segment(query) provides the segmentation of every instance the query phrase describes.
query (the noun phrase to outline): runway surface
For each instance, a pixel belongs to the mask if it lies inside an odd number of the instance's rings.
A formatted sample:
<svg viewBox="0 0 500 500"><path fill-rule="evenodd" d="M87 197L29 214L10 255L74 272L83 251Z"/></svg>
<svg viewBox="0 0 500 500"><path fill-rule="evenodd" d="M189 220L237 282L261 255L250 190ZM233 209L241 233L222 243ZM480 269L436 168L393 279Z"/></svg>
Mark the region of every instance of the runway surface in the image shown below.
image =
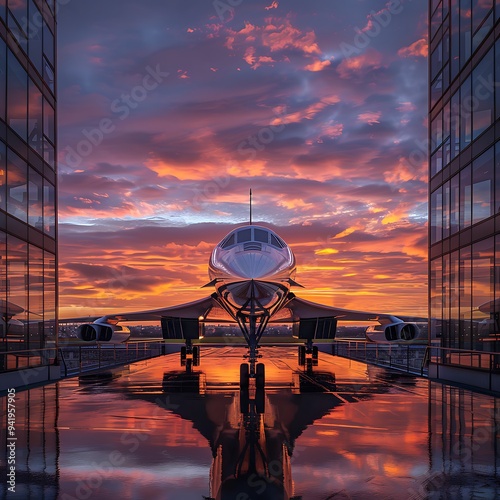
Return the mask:
<svg viewBox="0 0 500 500"><path fill-rule="evenodd" d="M205 497L242 500L300 498L305 500L352 499L500 498L500 404L496 398L320 353L319 364L309 373L297 365L297 348L273 347L262 349L266 371L266 394L239 393L239 367L245 349L234 347L202 347L201 365L186 376L177 353L138 363L89 379L71 379L16 394L16 493L9 493L5 476L0 480L0 497L30 499L145 499L200 500ZM6 422L1 423L2 475L8 458ZM6 397L0 398L5 417Z"/></svg>

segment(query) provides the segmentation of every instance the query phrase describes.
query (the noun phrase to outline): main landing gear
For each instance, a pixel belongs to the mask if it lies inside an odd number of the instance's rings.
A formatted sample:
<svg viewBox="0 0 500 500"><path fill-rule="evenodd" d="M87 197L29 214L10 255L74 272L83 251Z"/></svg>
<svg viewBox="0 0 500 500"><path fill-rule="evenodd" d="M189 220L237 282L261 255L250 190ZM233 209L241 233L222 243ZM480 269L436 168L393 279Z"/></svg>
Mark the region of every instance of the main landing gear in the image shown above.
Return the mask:
<svg viewBox="0 0 500 500"><path fill-rule="evenodd" d="M318 364L319 351L317 346L313 346L312 341L308 340L305 345L298 346L298 366L306 366L307 370L312 370L312 366L317 366Z"/></svg>
<svg viewBox="0 0 500 500"><path fill-rule="evenodd" d="M193 346L191 340L186 340L186 345L181 347L180 357L180 361L181 365L186 367L186 372L189 373L191 372L193 366L200 366L200 346Z"/></svg>
<svg viewBox="0 0 500 500"><path fill-rule="evenodd" d="M255 389L258 390L264 389L265 385L265 365L262 363L242 363L240 366L240 390L248 390L250 386L250 379L254 378L255 382Z"/></svg>

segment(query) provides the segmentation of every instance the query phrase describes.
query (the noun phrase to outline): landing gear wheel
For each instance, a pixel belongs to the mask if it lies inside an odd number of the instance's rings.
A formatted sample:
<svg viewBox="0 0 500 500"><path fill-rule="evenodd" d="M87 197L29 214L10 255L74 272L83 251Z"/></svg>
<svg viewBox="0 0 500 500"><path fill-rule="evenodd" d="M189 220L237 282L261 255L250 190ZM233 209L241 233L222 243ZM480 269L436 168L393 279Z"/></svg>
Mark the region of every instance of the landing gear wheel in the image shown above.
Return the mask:
<svg viewBox="0 0 500 500"><path fill-rule="evenodd" d="M248 390L246 390L242 389L241 391L240 389L240 413L245 414L249 413L249 394Z"/></svg>
<svg viewBox="0 0 500 500"><path fill-rule="evenodd" d="M185 361L186 367L186 373L192 373L193 360L192 359L188 359Z"/></svg>
<svg viewBox="0 0 500 500"><path fill-rule="evenodd" d="M258 390L263 390L265 386L265 365L262 363L258 363L256 366L256 377L255 382L257 391Z"/></svg>
<svg viewBox="0 0 500 500"><path fill-rule="evenodd" d="M240 366L240 388L243 390L248 390L249 384L249 365L246 363L242 363Z"/></svg>
<svg viewBox="0 0 500 500"><path fill-rule="evenodd" d="M193 346L193 366L199 366L200 364L200 347L198 346Z"/></svg>
<svg viewBox="0 0 500 500"><path fill-rule="evenodd" d="M262 414L265 413L265 393L264 389L257 389L255 395L255 409L258 414Z"/></svg>
<svg viewBox="0 0 500 500"><path fill-rule="evenodd" d="M313 362L314 361L310 358L306 359L306 370L308 373L312 372Z"/></svg>
<svg viewBox="0 0 500 500"><path fill-rule="evenodd" d="M298 349L298 365L300 366L304 366L305 362L306 354L305 350L306 352L305 346L299 346Z"/></svg>
<svg viewBox="0 0 500 500"><path fill-rule="evenodd" d="M312 349L312 362L313 366L318 366L318 363L319 351L317 346L313 346Z"/></svg>
<svg viewBox="0 0 500 500"><path fill-rule="evenodd" d="M181 349L180 354L180 358L181 366L185 366L186 364L186 358L187 350L186 346L182 346Z"/></svg>

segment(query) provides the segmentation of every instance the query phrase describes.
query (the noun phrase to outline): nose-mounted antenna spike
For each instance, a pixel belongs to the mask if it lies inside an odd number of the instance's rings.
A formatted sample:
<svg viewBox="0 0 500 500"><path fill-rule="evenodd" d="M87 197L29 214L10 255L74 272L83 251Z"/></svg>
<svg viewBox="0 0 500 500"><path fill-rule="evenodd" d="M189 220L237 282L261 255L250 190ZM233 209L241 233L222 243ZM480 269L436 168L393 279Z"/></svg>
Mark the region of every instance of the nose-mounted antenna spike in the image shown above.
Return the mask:
<svg viewBox="0 0 500 500"><path fill-rule="evenodd" d="M250 225L252 225L252 189L250 189L249 197L250 199L250 206L249 204L250 212Z"/></svg>

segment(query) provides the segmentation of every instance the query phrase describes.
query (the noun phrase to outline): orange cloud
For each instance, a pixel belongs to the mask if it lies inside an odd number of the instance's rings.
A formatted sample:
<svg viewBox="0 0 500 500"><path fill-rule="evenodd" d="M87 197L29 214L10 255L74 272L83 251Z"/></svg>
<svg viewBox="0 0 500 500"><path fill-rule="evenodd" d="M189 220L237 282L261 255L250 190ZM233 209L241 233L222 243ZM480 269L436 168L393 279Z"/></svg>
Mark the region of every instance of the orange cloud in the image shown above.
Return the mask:
<svg viewBox="0 0 500 500"><path fill-rule="evenodd" d="M318 59L312 63L306 66L305 67L304 69L308 71L314 72L318 72L323 70L332 64L330 60L326 60L322 61Z"/></svg>
<svg viewBox="0 0 500 500"><path fill-rule="evenodd" d="M365 123L370 124L368 125L378 124L380 123L379 119L380 119L382 113L380 112L367 112L358 115L358 120Z"/></svg>
<svg viewBox="0 0 500 500"><path fill-rule="evenodd" d="M428 44L427 39L423 38L411 44L410 46L401 48L398 52L399 57L428 57Z"/></svg>
<svg viewBox="0 0 500 500"><path fill-rule="evenodd" d="M337 71L341 78L349 78L356 74L362 74L372 70L377 69L382 67L382 54L374 49L368 49L366 52L358 56L345 59L341 62L337 68Z"/></svg>

